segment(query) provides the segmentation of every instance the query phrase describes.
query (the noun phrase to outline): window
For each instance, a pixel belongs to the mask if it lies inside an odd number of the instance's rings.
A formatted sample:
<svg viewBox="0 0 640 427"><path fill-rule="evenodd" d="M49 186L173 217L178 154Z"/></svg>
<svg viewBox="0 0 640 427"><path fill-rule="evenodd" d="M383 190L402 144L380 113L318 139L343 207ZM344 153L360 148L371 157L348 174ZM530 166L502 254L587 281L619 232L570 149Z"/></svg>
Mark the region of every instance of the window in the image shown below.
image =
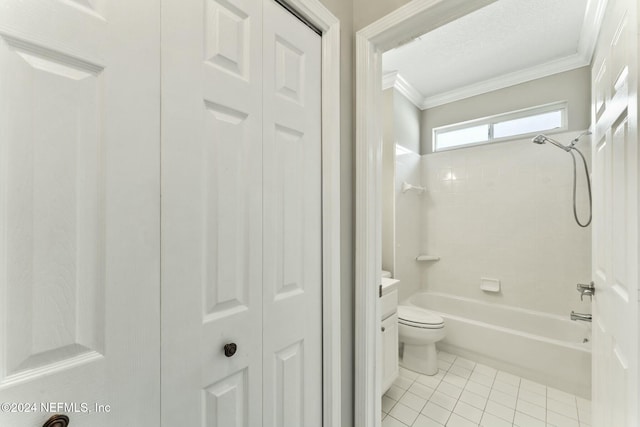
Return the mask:
<svg viewBox="0 0 640 427"><path fill-rule="evenodd" d="M566 130L567 103L561 102L502 114L490 117L434 128L433 133L433 151L440 151L462 147L502 141L516 137L521 137L547 131Z"/></svg>

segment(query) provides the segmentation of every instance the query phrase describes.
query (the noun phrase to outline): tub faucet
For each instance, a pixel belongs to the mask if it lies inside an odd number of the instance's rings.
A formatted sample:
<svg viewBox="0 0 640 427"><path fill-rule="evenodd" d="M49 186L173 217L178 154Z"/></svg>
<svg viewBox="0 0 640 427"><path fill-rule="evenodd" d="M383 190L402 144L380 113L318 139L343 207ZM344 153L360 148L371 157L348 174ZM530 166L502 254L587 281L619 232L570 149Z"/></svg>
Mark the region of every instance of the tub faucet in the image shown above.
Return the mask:
<svg viewBox="0 0 640 427"><path fill-rule="evenodd" d="M593 283L593 281L589 283L591 284L577 284L577 290L580 294L580 298L582 302L585 295L590 297L590 301L595 293L594 281Z"/></svg>
<svg viewBox="0 0 640 427"><path fill-rule="evenodd" d="M573 311L571 311L570 319L573 321L582 321L591 322L592 320L592 315L587 313L576 313Z"/></svg>

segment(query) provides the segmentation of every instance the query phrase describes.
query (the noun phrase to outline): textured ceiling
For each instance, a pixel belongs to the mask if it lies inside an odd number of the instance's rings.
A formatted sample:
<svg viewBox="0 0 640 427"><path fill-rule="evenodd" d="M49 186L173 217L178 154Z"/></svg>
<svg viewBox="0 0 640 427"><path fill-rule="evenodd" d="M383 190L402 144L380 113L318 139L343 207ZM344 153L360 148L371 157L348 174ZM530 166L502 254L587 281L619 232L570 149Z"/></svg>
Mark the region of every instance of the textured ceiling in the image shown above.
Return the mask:
<svg viewBox="0 0 640 427"><path fill-rule="evenodd" d="M431 97L466 86L476 84L498 76L516 72L576 54L584 20L587 3L595 0L500 0L426 34L407 44L383 54L383 73L398 71L401 76L425 97Z"/></svg>

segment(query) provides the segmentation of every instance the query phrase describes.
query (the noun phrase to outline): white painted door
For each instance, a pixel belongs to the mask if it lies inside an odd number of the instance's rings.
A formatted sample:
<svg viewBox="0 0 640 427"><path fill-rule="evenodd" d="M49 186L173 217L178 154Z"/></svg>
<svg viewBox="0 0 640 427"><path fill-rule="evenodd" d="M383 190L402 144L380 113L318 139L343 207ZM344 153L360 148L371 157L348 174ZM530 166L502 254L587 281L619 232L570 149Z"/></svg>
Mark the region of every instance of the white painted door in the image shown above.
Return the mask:
<svg viewBox="0 0 640 427"><path fill-rule="evenodd" d="M593 308L593 427L638 427L638 330L638 254L638 159L638 28L636 0L609 0L608 5L595 56L592 74L593 121L595 129L592 141L594 146L593 163L594 212L593 235L593 277L596 289Z"/></svg>
<svg viewBox="0 0 640 427"><path fill-rule="evenodd" d="M212 0L200 1L162 0L162 37L162 125L162 278L162 426L180 426L234 427L257 426L262 422L261 392L262 376L262 117L262 9L259 0ZM225 357L223 347L231 342L237 344L237 353L231 357Z"/></svg>
<svg viewBox="0 0 640 427"><path fill-rule="evenodd" d="M162 276L162 355L162 425L197 425L225 427L270 425L283 426L321 425L321 400L320 137L320 43L314 33L317 51L307 49L310 30L291 17L288 23L276 15L270 0L207 0L203 2L163 0L162 165ZM237 352L228 358L222 349L227 344L236 344Z"/></svg>
<svg viewBox="0 0 640 427"><path fill-rule="evenodd" d="M263 94L263 193L264 254L263 311L263 427L313 427L322 425L322 342L321 159L321 37L272 0L264 0L263 65L264 87Z"/></svg>
<svg viewBox="0 0 640 427"><path fill-rule="evenodd" d="M0 414L0 425L14 427L41 426L51 413L68 413L73 427L139 426L159 424L159 291L159 132L159 6L152 0L117 2L102 0L3 0L0 8L0 314L0 401L5 403ZM93 412L98 404L105 412Z"/></svg>

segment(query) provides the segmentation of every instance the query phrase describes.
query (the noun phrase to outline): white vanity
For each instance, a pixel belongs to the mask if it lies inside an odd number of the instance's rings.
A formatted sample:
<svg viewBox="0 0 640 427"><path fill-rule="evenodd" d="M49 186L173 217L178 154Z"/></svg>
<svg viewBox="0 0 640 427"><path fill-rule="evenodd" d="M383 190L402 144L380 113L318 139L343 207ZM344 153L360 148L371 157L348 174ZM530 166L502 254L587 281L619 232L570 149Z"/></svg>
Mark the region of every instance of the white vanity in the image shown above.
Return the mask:
<svg viewBox="0 0 640 427"><path fill-rule="evenodd" d="M398 280L387 277L382 277L379 293L381 320L380 328L381 334L381 350L379 356L379 366L381 366L382 374L381 391L383 395L386 392L398 376L398 319L397 315L398 299Z"/></svg>

